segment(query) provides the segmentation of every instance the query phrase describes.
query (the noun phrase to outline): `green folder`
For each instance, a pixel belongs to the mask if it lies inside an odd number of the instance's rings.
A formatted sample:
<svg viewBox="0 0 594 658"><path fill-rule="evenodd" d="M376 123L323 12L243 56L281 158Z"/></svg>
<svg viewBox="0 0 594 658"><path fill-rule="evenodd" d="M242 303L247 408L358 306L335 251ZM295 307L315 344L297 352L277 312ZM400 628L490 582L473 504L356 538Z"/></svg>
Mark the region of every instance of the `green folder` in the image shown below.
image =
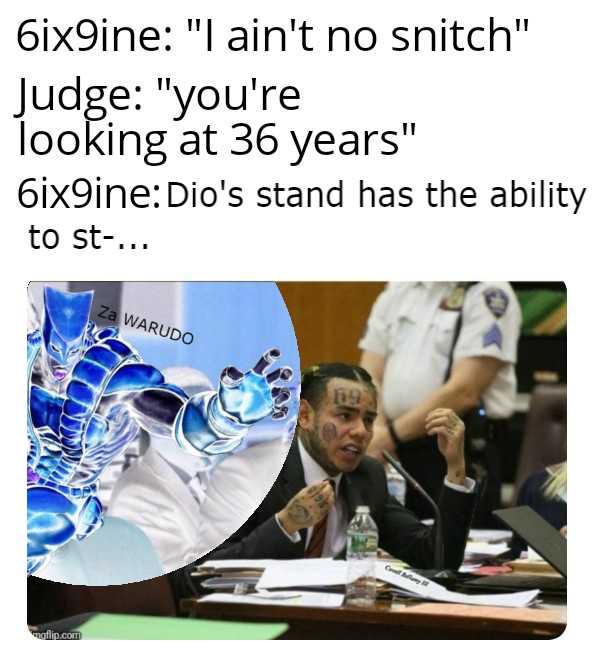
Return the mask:
<svg viewBox="0 0 594 658"><path fill-rule="evenodd" d="M129 639L133 640L146 639L215 640L219 639L232 640L258 640L275 639L288 629L287 623L252 623L217 621L147 616L108 614L99 613L75 629L82 634L81 639Z"/></svg>

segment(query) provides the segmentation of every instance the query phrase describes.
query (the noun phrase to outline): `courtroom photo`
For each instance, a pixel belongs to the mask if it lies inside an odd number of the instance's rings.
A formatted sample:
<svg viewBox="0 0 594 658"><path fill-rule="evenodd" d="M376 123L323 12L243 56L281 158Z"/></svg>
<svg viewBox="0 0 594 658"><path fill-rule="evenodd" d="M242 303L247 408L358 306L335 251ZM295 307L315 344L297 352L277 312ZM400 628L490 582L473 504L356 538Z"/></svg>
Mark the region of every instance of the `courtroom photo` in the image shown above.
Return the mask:
<svg viewBox="0 0 594 658"><path fill-rule="evenodd" d="M57 639L69 633L83 639L487 640L556 639L567 625L567 291L564 282L492 281L273 282L160 284L76 282L32 286L29 291L28 361L29 404L27 625L36 638ZM106 385L90 381L98 345L121 357L131 344L137 354L125 377L118 360ZM148 318L157 298L166 312L156 320L180 329L180 341L153 340L146 328L129 327L125 312ZM59 420L74 405L84 382L103 402L89 407L85 439L77 446L75 420ZM64 308L85 306L84 328L76 333ZM79 520L65 543L55 521L69 515ZM181 337L184 331L205 342L191 359ZM101 321L110 308L122 322ZM61 350L72 358L63 366L55 354ZM96 306L83 297L94 289ZM214 320L203 317L209 302Z"/></svg>

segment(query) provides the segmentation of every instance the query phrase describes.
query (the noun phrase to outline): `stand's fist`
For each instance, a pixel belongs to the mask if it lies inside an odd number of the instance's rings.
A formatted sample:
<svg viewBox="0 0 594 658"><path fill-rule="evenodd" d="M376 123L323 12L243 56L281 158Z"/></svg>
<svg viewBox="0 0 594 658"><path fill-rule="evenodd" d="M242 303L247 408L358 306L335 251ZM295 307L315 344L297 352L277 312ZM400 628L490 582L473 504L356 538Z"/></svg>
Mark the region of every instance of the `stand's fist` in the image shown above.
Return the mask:
<svg viewBox="0 0 594 658"><path fill-rule="evenodd" d="M270 367L282 355L278 349L270 349L259 360L253 369L244 373L232 366L225 368L221 374L219 389L219 401L224 412L234 417L241 423L247 425L252 424L270 415L275 419L285 418L288 413L288 408L286 404L290 398L290 391L281 385L291 380L293 373L291 368L283 367L266 374Z"/></svg>

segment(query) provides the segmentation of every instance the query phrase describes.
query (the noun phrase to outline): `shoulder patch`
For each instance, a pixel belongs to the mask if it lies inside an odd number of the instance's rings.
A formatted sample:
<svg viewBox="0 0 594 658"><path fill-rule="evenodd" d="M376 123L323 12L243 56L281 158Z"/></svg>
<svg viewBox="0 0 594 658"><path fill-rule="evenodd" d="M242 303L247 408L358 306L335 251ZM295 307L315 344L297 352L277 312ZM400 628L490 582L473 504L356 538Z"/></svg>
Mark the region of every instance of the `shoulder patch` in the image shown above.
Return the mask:
<svg viewBox="0 0 594 658"><path fill-rule="evenodd" d="M509 297L503 290L499 288L492 287L487 289L483 293L484 298L487 306L496 319L501 318L506 312L509 305Z"/></svg>
<svg viewBox="0 0 594 658"><path fill-rule="evenodd" d="M500 349L502 349L502 341L503 339L501 330L495 321L492 326L484 333L482 339L484 349L485 348L491 345L496 345Z"/></svg>

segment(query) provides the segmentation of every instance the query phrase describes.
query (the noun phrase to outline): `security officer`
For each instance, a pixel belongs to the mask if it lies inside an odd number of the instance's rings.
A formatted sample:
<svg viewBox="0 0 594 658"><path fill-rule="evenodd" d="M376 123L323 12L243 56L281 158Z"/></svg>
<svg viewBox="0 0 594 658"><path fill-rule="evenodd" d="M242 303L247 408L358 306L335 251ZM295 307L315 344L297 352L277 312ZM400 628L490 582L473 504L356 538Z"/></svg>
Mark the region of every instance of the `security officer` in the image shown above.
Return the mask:
<svg viewBox="0 0 594 658"><path fill-rule="evenodd" d="M382 406L368 454L382 460L383 449L398 457L403 465L433 497L437 497L445 474L434 437L426 435L424 423L429 410L440 407L450 408L466 420L469 449L469 474L484 481L482 501L475 515L475 524L485 526L492 525L491 512L500 502L500 452L506 439L506 420L513 414L516 391L515 366L521 322L521 311L515 294L508 282L455 283L451 282L417 282L413 283L389 283L372 308L365 334L358 345L362 350L361 365L370 372L381 393ZM406 505L422 518L432 516L431 508L420 495L407 487Z"/></svg>

